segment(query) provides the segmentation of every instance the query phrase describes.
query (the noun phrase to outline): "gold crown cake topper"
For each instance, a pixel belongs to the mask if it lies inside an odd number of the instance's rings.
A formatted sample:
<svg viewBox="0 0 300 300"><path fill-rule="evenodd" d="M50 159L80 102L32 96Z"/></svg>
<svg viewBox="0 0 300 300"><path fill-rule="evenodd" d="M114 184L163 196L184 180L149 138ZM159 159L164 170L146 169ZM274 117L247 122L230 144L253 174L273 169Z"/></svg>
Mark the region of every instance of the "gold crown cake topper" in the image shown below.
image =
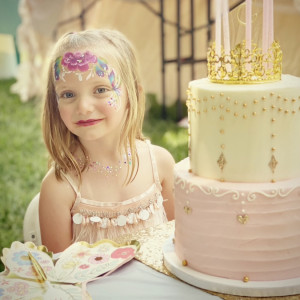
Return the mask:
<svg viewBox="0 0 300 300"><path fill-rule="evenodd" d="M208 77L211 81L216 83L239 84L259 83L277 81L281 79L282 67L282 52L279 43L273 40L273 0L263 0L263 6L262 47L258 47L258 45L252 42L252 0L246 0L246 19L245 26L246 30L245 34L246 38L232 49L230 49L229 20L228 22L228 0L215 0L216 18L215 26L216 30L215 35L215 42L209 47L207 56L208 70ZM221 20L223 24L223 32L224 46L221 42Z"/></svg>

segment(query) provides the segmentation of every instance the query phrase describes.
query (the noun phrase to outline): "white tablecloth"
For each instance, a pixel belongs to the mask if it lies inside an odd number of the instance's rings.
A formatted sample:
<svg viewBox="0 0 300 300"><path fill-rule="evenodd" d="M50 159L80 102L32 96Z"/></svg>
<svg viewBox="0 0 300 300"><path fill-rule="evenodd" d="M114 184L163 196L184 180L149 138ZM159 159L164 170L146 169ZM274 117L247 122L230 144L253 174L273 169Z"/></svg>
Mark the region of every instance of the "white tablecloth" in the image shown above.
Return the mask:
<svg viewBox="0 0 300 300"><path fill-rule="evenodd" d="M162 299L185 300L216 300L221 298L214 296L181 281L173 278L157 271L136 260L133 260L128 263L108 276L93 282L88 283L87 288L88 292L93 300L120 299L142 300L153 299L164 300Z"/></svg>

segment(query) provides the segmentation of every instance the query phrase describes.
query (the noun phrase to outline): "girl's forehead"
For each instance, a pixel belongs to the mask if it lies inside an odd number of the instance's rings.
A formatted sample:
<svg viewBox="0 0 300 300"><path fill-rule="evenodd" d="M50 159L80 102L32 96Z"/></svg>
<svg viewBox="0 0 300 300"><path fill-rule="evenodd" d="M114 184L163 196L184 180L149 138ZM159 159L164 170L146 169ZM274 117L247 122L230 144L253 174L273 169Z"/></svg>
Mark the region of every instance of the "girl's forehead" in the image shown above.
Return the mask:
<svg viewBox="0 0 300 300"><path fill-rule="evenodd" d="M57 80L55 80L54 85L56 90L71 89L89 88L89 87L93 88L98 85L112 86L111 85L111 81L110 81L108 76L104 75L105 76L101 77L97 75L91 75L91 73L89 70L85 72L79 72L81 73L75 72L65 73L61 79Z"/></svg>
<svg viewBox="0 0 300 300"><path fill-rule="evenodd" d="M86 78L87 79L94 77L94 76L105 77L105 76L112 77L116 76L117 72L112 59L107 59L107 54L106 57L102 56L97 53L90 50L85 50L81 51L75 50L73 51L66 51L60 56L55 59L54 66L54 77L55 81L64 80L66 75L71 73L76 74L79 80L82 81L82 73L89 73Z"/></svg>

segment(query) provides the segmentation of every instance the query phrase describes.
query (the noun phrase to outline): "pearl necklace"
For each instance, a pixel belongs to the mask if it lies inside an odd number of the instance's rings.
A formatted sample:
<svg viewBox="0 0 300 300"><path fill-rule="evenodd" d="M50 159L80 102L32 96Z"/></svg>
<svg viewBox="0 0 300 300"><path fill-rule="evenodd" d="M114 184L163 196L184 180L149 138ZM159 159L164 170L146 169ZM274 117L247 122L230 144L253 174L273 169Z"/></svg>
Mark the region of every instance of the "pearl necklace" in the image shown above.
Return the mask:
<svg viewBox="0 0 300 300"><path fill-rule="evenodd" d="M89 163L87 171L91 171L97 173L103 174L105 177L118 176L119 173L122 168L123 165L126 165L131 166L132 162L131 154L129 151L128 156L128 160L125 154L123 157L123 160L119 160L118 164L114 165L106 165L98 161L92 161ZM80 168L82 169L84 165L84 160L80 158L76 158L77 161ZM88 156L86 160L89 160Z"/></svg>

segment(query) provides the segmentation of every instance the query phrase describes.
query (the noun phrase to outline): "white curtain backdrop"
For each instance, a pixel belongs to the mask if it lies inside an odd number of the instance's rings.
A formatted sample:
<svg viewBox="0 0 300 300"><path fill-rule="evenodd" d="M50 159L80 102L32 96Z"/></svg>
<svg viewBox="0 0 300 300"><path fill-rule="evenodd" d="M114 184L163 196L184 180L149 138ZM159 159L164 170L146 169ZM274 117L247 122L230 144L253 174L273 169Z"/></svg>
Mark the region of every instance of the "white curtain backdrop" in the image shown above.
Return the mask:
<svg viewBox="0 0 300 300"><path fill-rule="evenodd" d="M91 28L110 27L121 31L130 39L135 46L139 57L142 75L146 92L157 94L158 101L161 101L162 85L161 41L160 30L161 22L159 17L160 9L160 0L98 0L94 5L90 6L95 0L20 0L19 11L22 21L17 33L21 62L18 69L17 81L12 87L13 92L19 94L22 101L27 101L32 97L41 95L44 88L44 68L47 63L47 58L55 40L65 32L81 30L81 23L78 17L82 10L90 7L84 16L84 28ZM283 53L283 72L300 77L300 36L299 32L300 24L300 0L274 0L274 25L275 39L280 42ZM166 55L167 60L176 58L176 1L172 0L164 0L165 12L165 18L168 22L165 27ZM177 67L174 63L166 65L166 104L173 104L177 98ZM191 78L190 65L182 65L181 84L181 100L185 101L186 97L185 91L190 80L206 77L206 63L196 65L195 78ZM196 58L206 58L207 44L207 30L203 29L195 32L195 48ZM206 6L207 0L194 0L194 10L195 28L207 24ZM189 0L181 0L181 26L188 29L190 25L190 15ZM181 49L182 57L186 57L190 55L189 35L182 37ZM230 5L237 4L238 0L229 0ZM63 24L61 23L73 17L73 21ZM234 19L234 11L229 15ZM214 36L214 26L212 26L212 36ZM262 0L252 0L257 3ZM141 2L146 2L148 8ZM154 11L148 10L149 6Z"/></svg>

